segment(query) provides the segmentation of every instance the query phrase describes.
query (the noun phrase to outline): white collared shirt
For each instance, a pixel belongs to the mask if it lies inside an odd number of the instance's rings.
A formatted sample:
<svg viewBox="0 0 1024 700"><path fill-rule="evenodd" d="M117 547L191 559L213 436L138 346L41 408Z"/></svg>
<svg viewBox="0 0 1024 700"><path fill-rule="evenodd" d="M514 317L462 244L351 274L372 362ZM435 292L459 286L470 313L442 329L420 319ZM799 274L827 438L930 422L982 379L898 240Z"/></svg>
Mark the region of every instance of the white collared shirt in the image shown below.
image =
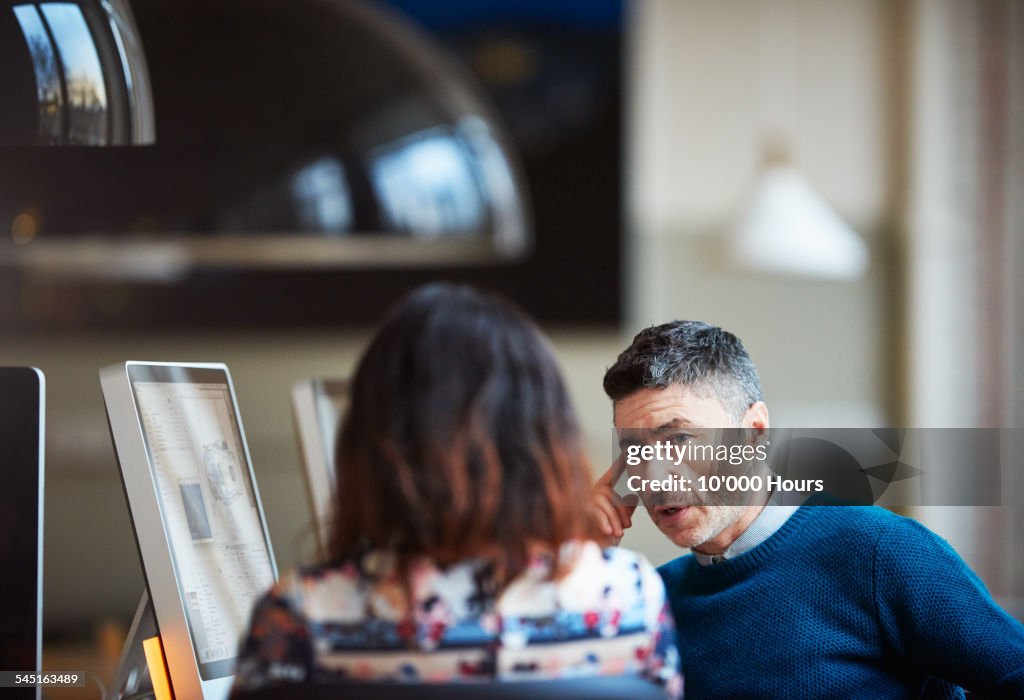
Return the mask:
<svg viewBox="0 0 1024 700"><path fill-rule="evenodd" d="M693 551L694 556L699 564L703 566L717 564L741 555L751 550L766 540L780 528L798 508L798 505L777 505L776 493L774 494L750 526L721 554L711 555Z"/></svg>

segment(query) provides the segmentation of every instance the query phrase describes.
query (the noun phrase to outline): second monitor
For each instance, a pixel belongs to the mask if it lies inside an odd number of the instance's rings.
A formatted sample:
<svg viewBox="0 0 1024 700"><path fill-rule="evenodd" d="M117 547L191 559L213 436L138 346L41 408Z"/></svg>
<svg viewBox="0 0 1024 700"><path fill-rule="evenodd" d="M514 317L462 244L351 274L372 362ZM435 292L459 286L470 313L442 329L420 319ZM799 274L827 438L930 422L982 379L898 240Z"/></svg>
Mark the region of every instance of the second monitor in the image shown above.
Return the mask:
<svg viewBox="0 0 1024 700"><path fill-rule="evenodd" d="M277 577L272 549L228 370L223 364L183 364L128 362L101 369L101 385L152 606L174 692L177 697L224 698L230 690L240 636L244 633L253 604Z"/></svg>
<svg viewBox="0 0 1024 700"><path fill-rule="evenodd" d="M330 526L333 516L334 495L336 483L335 454L339 424L346 408L348 397L348 382L338 379L309 378L295 383L292 390L292 402L294 423L299 443L307 492L309 498L318 550L322 556L326 556Z"/></svg>

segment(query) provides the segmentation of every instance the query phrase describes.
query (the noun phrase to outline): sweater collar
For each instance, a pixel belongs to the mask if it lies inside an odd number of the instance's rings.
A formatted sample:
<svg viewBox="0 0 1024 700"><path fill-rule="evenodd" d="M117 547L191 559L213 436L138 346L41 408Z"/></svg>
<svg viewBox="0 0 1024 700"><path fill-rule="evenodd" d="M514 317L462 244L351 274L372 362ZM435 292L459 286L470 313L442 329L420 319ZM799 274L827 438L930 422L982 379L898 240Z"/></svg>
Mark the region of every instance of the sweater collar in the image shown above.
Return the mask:
<svg viewBox="0 0 1024 700"><path fill-rule="evenodd" d="M820 508L804 506L798 507L775 533L759 545L742 555L713 566L700 566L692 555L686 555L677 560L682 564L684 577L690 578L691 584L701 588L720 585L752 574L759 570L765 562L770 560L774 553L794 538L796 532L802 529L804 522L813 517L813 513Z"/></svg>
<svg viewBox="0 0 1024 700"><path fill-rule="evenodd" d="M773 494L771 498L748 528L721 554L711 555L693 551L696 561L702 566L708 566L718 564L741 555L755 548L777 532L796 510L799 506L791 505L778 505L776 499L777 494Z"/></svg>

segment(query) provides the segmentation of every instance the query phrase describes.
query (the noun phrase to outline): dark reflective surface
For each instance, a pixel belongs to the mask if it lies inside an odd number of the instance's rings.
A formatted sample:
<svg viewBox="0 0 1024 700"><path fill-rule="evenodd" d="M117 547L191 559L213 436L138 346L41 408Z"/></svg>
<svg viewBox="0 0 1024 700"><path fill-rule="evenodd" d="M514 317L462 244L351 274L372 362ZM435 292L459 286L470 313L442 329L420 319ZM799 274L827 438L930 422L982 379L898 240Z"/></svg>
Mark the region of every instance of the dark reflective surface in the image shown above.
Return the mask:
<svg viewBox="0 0 1024 700"><path fill-rule="evenodd" d="M0 1L0 90L5 108L0 112L0 145L47 146L98 146L151 143L154 135L152 109L145 63L130 10L121 0L88 0L27 2L23 0Z"/></svg>
<svg viewBox="0 0 1024 700"><path fill-rule="evenodd" d="M41 570L42 512L40 460L41 456L40 431L40 378L32 369L19 367L0 367L0 475L3 485L0 489L0 623L0 670L25 672L40 670L41 626ZM5 698L35 699L37 693L31 688L14 689L4 688L0 693Z"/></svg>
<svg viewBox="0 0 1024 700"><path fill-rule="evenodd" d="M153 148L45 153L24 149L2 153L0 212L31 217L32 240L6 247L9 258L34 267L148 278L172 278L195 264L276 266L365 264L376 259L365 243L385 236L451 242L442 254L392 247L375 257L382 264L409 264L522 256L528 249L527 216L515 164L489 110L457 68L417 32L394 16L358 3L321 0L145 0L136 7L152 80L159 137ZM15 7L34 22L41 13L79 57L75 91L64 91L72 101L70 133L96 134L106 98L102 69L87 45L79 6L62 4ZM356 239L351 245L321 245Z"/></svg>
<svg viewBox="0 0 1024 700"><path fill-rule="evenodd" d="M436 32L431 38L473 72L467 79L456 66L437 73L438 57L423 61L401 29L392 49L382 50L377 25L355 31L338 26L356 2L243 0L140 0L131 5L148 58L159 139L145 148L0 149L0 260L16 261L0 271L0 329L296 327L374 322L400 293L437 277L465 281L502 291L542 319L602 324L618 319L621 193L620 80L620 24L593 26L564 17L538 17L528 10ZM509 42L530 47L529 71L489 70L471 58ZM424 146L444 152L444 179L426 178L426 187L408 192L406 182L424 182L423 171L390 173L388 163L417 163ZM515 142L507 145L476 93L484 92L499 106ZM522 207L525 196L508 154L522 155L532 207ZM523 219L535 224L537 235L521 258ZM586 84L588 99L572 101L574 112L553 109ZM484 236L458 229L483 221Z"/></svg>

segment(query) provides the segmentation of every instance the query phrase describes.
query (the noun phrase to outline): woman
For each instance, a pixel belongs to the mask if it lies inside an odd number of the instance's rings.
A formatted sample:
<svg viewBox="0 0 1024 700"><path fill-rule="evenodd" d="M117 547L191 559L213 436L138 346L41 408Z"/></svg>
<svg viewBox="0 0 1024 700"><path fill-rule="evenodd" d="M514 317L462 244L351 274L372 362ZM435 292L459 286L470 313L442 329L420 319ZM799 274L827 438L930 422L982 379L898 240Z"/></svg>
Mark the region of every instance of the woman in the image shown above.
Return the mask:
<svg viewBox="0 0 1024 700"><path fill-rule="evenodd" d="M552 353L532 322L509 304L466 287L437 284L419 289L393 309L360 361L351 386L351 399L337 445L337 494L330 563L287 574L257 606L236 669L236 690L291 682L512 680L639 672L664 686L670 698L682 694L674 632L660 577L641 556L621 549L601 550L591 511L589 472L573 410Z"/></svg>

